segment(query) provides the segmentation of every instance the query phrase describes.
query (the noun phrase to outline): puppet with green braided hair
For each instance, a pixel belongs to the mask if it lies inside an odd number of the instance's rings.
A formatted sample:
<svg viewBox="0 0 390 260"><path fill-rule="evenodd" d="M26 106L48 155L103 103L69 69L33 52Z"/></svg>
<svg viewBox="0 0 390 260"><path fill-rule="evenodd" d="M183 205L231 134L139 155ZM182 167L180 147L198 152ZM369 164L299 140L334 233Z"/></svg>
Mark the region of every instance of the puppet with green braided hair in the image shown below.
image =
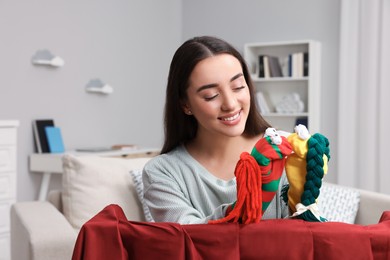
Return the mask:
<svg viewBox="0 0 390 260"><path fill-rule="evenodd" d="M263 138L258 141L250 154L245 152L241 154L240 159L236 166L235 173L237 184L237 200L227 212L225 218L208 222L211 223L237 222L246 223L258 223L261 219L262 215L276 194L283 171L285 166L290 186L284 189L290 210L294 218L299 218L308 221L317 221L322 222L327 220L321 217L316 205L316 199L318 198L323 176L327 171L327 163L330 158L329 153L329 142L323 135L319 134L310 135L307 130L303 125L298 125L295 129L295 133L287 137L281 136L272 128L267 129Z"/></svg>
<svg viewBox="0 0 390 260"><path fill-rule="evenodd" d="M299 125L295 127L295 132L286 138L293 148L293 153L287 157L286 166L286 174L290 185L285 190L287 193L288 205L293 217L303 219L309 221L316 221L323 222L327 220L321 216L317 206L317 199L320 193L320 189L322 184L322 180L328 169L327 164L330 158L329 149L329 142L327 138L318 133L310 135L307 129L304 125Z"/></svg>

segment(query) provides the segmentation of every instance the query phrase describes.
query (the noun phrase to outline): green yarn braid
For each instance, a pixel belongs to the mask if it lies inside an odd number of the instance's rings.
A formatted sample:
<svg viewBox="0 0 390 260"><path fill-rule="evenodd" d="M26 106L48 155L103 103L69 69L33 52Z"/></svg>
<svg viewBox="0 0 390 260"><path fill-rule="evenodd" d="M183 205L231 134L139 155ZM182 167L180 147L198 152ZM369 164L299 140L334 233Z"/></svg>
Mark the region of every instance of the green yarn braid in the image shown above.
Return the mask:
<svg viewBox="0 0 390 260"><path fill-rule="evenodd" d="M330 160L330 154L329 143L328 139L324 136L316 132L308 141L308 150L306 160L307 164L306 168L307 172L306 177L306 182L304 186L304 191L301 197L301 203L306 206L308 206L315 203L320 193L320 189L322 184L322 180L324 175L323 165L324 167L323 155L327 155L328 161Z"/></svg>

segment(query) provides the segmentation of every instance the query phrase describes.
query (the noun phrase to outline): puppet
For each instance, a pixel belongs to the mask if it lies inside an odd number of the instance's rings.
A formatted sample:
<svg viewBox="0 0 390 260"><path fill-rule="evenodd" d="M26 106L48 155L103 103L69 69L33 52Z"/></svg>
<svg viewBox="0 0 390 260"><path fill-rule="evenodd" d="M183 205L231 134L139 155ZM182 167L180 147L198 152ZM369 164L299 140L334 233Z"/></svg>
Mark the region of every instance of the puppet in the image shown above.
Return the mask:
<svg viewBox="0 0 390 260"><path fill-rule="evenodd" d="M287 137L288 142L292 145L293 153L286 158L286 174L290 185L283 191L287 193L289 210L293 213L292 217L300 218L309 221L316 221L323 222L327 220L321 216L317 206L317 199L320 193L320 189L322 184L322 180L328 169L327 164L330 158L329 149L329 142L327 138L318 133L311 136L304 125L299 125L295 127L295 132Z"/></svg>
<svg viewBox="0 0 390 260"><path fill-rule="evenodd" d="M327 162L330 158L329 153L329 142L324 136L317 134L310 136L305 126L300 125L295 128L296 133L292 134L287 138L278 134L276 130L272 128L267 129L264 136L255 145L250 154L246 152L242 153L235 169L235 173L237 185L237 201L226 211L226 215L223 219L208 221L212 224L230 222L238 222L246 224L251 223L258 223L261 219L263 214L276 194L284 168L286 167L286 172L290 185L284 189L285 195L288 199L288 204L291 212L294 212L293 217L300 218L309 221L326 221L320 215L316 206L316 200L319 194L323 176L327 169Z"/></svg>

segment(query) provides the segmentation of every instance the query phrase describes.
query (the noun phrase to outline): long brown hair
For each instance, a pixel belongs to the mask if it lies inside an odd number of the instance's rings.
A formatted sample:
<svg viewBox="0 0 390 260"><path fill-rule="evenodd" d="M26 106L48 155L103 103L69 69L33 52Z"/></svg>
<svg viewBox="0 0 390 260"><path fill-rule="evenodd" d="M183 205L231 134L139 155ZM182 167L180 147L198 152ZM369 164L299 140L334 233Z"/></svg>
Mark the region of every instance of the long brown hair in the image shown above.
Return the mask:
<svg viewBox="0 0 390 260"><path fill-rule="evenodd" d="M202 36L189 39L180 46L175 53L171 62L166 91L166 99L164 115L164 127L165 135L164 144L161 153L167 153L179 145L195 138L197 132L198 124L194 117L186 115L182 108L182 102L187 99L187 89L189 85L189 78L195 66L201 61L209 57L221 54L229 54L238 59L242 67L244 77L248 85L250 96L250 109L244 132L247 136L254 136L264 132L266 128L270 126L259 113L256 105L256 101L254 97L254 87L245 61L237 50L224 40L209 36Z"/></svg>

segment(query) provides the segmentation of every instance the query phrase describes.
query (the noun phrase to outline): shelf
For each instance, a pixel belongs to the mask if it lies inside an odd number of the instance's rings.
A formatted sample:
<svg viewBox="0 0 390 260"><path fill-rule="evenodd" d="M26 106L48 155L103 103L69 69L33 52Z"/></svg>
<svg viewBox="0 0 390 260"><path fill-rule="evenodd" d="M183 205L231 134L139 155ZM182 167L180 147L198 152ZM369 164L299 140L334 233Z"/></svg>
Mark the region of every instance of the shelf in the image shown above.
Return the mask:
<svg viewBox="0 0 390 260"><path fill-rule="evenodd" d="M258 77L254 75L251 76L253 82L278 82L295 81L306 81L310 78L306 77L280 77L262 78Z"/></svg>
<svg viewBox="0 0 390 260"><path fill-rule="evenodd" d="M271 113L262 113L262 116L267 117L306 117L310 115L306 112L300 113L278 113L275 112Z"/></svg>
<svg viewBox="0 0 390 260"><path fill-rule="evenodd" d="M256 95L262 102L257 101L260 112L267 121L274 127L283 130L292 131L297 123L305 122L310 132L320 132L320 102L321 46L320 42L312 40L301 40L299 41L291 41L260 43L248 43L244 45L244 58L248 66Z"/></svg>

